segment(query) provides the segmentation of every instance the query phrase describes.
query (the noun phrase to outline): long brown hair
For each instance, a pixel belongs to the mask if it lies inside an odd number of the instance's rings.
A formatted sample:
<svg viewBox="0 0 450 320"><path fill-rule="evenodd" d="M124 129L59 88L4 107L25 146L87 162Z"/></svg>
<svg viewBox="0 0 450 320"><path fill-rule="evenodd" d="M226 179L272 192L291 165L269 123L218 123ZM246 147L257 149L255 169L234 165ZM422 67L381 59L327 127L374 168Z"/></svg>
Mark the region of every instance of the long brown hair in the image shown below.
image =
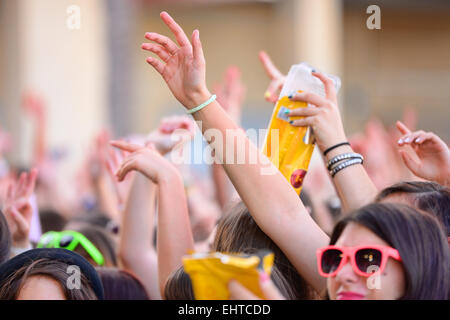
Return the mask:
<svg viewBox="0 0 450 320"><path fill-rule="evenodd" d="M16 300L21 290L28 279L33 276L43 276L51 278L57 281L62 289L67 300L97 300L97 296L92 288L88 279L81 272L80 277L80 289L70 289L67 285L71 274L67 272L68 264L57 260L46 258L41 258L23 266L9 276L0 288L0 300Z"/></svg>
<svg viewBox="0 0 450 320"><path fill-rule="evenodd" d="M275 256L274 264L290 285L293 293L292 299L309 299L318 298L315 292L299 274L295 268L281 250L259 227L256 223L243 202L239 202L233 207L219 221L213 245L213 251L233 253L239 253L252 254L261 249L267 249L273 252Z"/></svg>

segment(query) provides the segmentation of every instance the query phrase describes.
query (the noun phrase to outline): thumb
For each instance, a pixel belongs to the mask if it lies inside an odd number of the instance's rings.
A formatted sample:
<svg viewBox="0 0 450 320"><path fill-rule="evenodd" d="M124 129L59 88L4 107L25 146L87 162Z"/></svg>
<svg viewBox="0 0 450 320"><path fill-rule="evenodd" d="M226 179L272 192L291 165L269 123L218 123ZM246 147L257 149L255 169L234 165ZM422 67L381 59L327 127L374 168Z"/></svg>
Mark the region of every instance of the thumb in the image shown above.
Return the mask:
<svg viewBox="0 0 450 320"><path fill-rule="evenodd" d="M259 300L261 299L256 296L245 287L235 280L231 280L228 284L228 287L230 295L229 299L232 300Z"/></svg>

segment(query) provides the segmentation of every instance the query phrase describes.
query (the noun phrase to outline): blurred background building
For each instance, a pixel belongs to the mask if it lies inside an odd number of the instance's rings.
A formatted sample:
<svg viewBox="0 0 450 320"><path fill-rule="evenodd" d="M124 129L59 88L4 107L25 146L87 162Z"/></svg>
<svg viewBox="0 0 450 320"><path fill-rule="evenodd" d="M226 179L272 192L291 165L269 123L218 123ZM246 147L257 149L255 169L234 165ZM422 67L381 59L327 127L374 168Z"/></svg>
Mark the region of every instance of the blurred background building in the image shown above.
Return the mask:
<svg viewBox="0 0 450 320"><path fill-rule="evenodd" d="M306 61L319 69L339 76L342 80L340 99L347 135L362 130L370 117L380 117L387 126L401 118L404 107L414 107L417 111L419 128L434 132L450 142L449 110L450 95L450 2L443 0L385 1L347 0L81 0L0 0L0 126L12 133L17 146L12 153L12 162L28 164L33 130L21 107L21 97L24 91L31 90L45 97L48 111L47 138L51 148L66 148L72 164L78 162L95 134L103 127L109 127L117 137L135 132L146 133L156 126L162 116L185 111L171 94L159 74L145 62L147 54L140 49L146 31L152 31L172 36L158 16L162 10L168 11L189 34L199 28L207 63L207 79L210 90L220 80L229 65L239 66L248 89L243 110L243 127L248 128L266 128L273 106L264 100L263 96L269 81L257 57L259 50L266 50L283 73L287 73L292 64ZM369 30L366 25L368 6L373 4L381 7L381 30ZM80 17L78 30L76 18Z"/></svg>

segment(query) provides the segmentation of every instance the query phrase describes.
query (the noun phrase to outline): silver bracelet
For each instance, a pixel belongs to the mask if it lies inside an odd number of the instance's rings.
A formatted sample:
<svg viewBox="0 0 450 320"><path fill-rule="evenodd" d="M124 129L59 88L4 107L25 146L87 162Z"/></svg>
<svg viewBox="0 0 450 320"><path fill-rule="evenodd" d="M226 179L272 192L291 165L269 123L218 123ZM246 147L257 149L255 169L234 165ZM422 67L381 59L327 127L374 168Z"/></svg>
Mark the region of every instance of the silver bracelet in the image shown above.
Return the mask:
<svg viewBox="0 0 450 320"><path fill-rule="evenodd" d="M328 161L327 165L327 169L330 170L332 169L333 165L341 161L349 159L360 159L363 161L364 159L362 155L357 153L344 153L346 154L341 154L334 157Z"/></svg>
<svg viewBox="0 0 450 320"><path fill-rule="evenodd" d="M340 171L350 166L357 164L362 164L363 162L363 160L359 158L355 158L355 159L348 160L336 166L331 170L329 172L332 178Z"/></svg>

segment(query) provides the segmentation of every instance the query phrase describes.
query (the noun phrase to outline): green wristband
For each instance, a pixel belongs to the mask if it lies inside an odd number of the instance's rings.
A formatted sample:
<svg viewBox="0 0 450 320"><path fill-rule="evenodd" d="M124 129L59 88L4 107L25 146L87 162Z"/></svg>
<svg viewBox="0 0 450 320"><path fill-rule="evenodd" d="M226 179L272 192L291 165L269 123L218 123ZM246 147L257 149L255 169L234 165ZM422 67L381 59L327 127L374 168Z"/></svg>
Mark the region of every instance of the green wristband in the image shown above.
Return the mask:
<svg viewBox="0 0 450 320"><path fill-rule="evenodd" d="M187 111L188 114L192 114L202 109L211 103L216 100L216 96L214 93L207 101L196 107L192 109L188 110Z"/></svg>

